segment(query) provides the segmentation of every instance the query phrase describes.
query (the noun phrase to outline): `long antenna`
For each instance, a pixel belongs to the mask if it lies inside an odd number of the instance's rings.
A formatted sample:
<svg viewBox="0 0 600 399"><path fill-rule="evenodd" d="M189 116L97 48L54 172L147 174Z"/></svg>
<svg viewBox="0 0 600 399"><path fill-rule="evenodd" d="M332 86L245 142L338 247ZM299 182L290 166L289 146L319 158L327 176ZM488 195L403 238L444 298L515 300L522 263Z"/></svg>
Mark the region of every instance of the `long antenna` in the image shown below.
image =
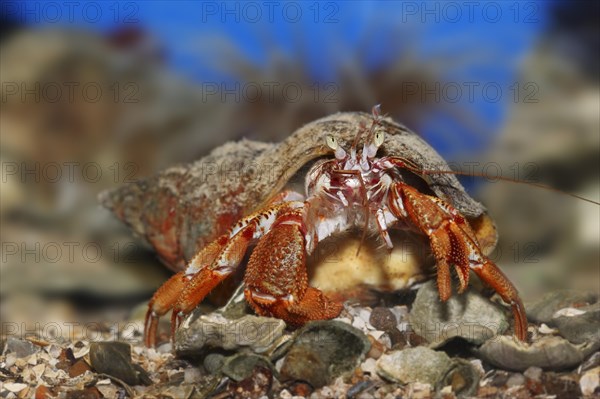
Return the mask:
<svg viewBox="0 0 600 399"><path fill-rule="evenodd" d="M566 192L544 184L524 181L512 178L500 176L494 176L493 178L484 174L476 173L472 173L456 171L442 170L413 170L413 172L425 175L444 174L463 175L461 176L479 177L486 178L514 183L527 185L544 189L561 194L570 196L584 201L590 203L600 206L600 202L590 199L581 196L576 194ZM407 169L413 169L412 167Z"/></svg>

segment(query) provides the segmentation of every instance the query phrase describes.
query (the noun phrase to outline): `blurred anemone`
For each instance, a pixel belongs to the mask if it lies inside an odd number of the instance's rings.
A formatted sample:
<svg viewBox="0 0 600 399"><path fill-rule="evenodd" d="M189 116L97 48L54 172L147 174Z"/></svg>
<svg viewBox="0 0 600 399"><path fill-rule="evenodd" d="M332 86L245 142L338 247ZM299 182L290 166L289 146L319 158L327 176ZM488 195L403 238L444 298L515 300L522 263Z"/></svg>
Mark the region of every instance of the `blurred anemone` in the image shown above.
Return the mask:
<svg viewBox="0 0 600 399"><path fill-rule="evenodd" d="M418 25L409 21L397 22L401 11L399 2L382 5L358 7L359 11L341 6L345 20L336 24L284 24L277 20L271 25L247 24L230 31L215 29L200 36L188 46L197 57L195 65L202 71L204 88L214 90L209 97L220 102L227 111L220 123L212 125L216 135L226 131L235 137L249 136L260 139L279 140L301 125L322 116L339 111L364 111L381 102L383 111L420 133L443 154L452 156L484 150L499 129L510 100L509 89L511 78L517 75L519 61L532 43L540 25L515 24L455 23L444 21L435 25ZM474 100L468 97L469 84L484 85L489 82L505 90L500 101L489 101L477 94ZM239 94L246 88L258 88L259 93L249 101ZM447 88L461 90L456 101L446 92ZM286 86L295 89L286 93Z"/></svg>

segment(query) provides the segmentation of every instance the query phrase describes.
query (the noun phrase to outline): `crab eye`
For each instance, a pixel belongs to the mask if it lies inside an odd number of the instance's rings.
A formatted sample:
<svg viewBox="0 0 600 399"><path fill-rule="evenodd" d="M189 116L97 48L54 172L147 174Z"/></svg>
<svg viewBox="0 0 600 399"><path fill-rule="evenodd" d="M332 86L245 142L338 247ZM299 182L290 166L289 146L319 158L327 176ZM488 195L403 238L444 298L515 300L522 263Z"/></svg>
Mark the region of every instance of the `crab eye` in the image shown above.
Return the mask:
<svg viewBox="0 0 600 399"><path fill-rule="evenodd" d="M327 136L326 137L326 142L327 146L333 150L336 150L338 147L338 143L334 136L329 135Z"/></svg>
<svg viewBox="0 0 600 399"><path fill-rule="evenodd" d="M379 147L380 146L383 144L385 136L385 133L382 131L377 131L374 136L373 143L374 141L375 146Z"/></svg>

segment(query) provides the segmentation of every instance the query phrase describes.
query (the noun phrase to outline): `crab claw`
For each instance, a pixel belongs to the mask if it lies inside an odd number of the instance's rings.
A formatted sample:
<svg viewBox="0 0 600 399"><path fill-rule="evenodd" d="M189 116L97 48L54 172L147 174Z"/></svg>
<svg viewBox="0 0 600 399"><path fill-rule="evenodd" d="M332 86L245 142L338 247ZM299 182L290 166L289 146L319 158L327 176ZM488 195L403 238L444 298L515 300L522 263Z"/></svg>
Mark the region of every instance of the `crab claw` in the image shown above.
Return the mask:
<svg viewBox="0 0 600 399"><path fill-rule="evenodd" d="M431 248L437 262L437 277L439 294L442 301L446 301L452 294L450 265L454 265L455 270L459 280L459 293L463 292L468 285L470 269L474 271L482 281L492 287L500 296L503 300L511 306L515 320L514 333L519 340L526 341L527 337L527 320L524 307L515 287L498 267L483 254L475 235L465 218L452 206L439 198L423 194L414 188L403 183L398 183L393 187L390 203L390 208L397 217L408 218L422 232L429 237Z"/></svg>
<svg viewBox="0 0 600 399"><path fill-rule="evenodd" d="M302 219L292 220L288 219L278 224L259 241L250 258L245 278L246 289L245 294L246 299L258 314L272 316L283 319L290 325L299 326L313 320L319 320L330 319L338 316L343 308L342 304L332 300L319 290L308 286L308 278L306 268L305 238L301 231Z"/></svg>

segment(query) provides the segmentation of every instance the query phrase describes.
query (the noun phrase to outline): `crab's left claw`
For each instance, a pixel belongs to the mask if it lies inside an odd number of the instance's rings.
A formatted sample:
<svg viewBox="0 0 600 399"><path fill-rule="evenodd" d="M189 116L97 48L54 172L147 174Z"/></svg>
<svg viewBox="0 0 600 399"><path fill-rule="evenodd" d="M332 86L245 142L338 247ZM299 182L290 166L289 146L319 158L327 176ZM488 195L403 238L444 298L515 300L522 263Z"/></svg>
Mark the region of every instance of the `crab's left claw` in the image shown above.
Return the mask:
<svg viewBox="0 0 600 399"><path fill-rule="evenodd" d="M393 187L389 207L397 217L408 219L422 232L429 237L432 251L436 259L438 268L437 275L439 294L442 301L446 300L452 295L451 284L450 265L453 265L459 280L459 293L464 291L468 285L470 269L474 271L483 282L491 286L500 296L504 301L511 305L515 321L514 334L520 341L526 341L527 335L527 320L524 307L515 287L495 264L483 254L475 235L465 218L452 206L439 198L423 194L412 187L402 183L398 183Z"/></svg>

